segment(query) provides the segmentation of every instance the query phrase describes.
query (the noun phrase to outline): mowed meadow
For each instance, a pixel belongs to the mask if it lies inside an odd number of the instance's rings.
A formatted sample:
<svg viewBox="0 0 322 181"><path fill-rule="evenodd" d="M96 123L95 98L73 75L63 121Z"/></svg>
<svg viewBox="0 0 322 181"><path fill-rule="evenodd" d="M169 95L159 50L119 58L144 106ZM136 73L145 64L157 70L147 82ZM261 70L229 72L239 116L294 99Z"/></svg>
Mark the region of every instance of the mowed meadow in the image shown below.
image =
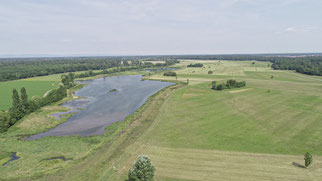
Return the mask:
<svg viewBox="0 0 322 181"><path fill-rule="evenodd" d="M141 154L149 155L156 168L156 180L319 180L322 176L322 78L304 75L289 71L276 71L271 69L268 62L236 61L195 61L183 60L178 66L183 68L176 71L177 77L165 77L161 74L153 75L148 78L155 79L189 81L189 85L174 91L164 102L152 125L135 140L113 164L113 172L108 174L111 180L121 180L126 178L127 172L131 167L137 156ZM219 81L231 79L247 82L247 86L243 88L218 91L211 90L211 81L215 80ZM304 162L303 156L307 151L313 154L313 165L307 169L303 168ZM185 68L189 63L204 63L204 68ZM212 74L207 73L211 70Z"/></svg>

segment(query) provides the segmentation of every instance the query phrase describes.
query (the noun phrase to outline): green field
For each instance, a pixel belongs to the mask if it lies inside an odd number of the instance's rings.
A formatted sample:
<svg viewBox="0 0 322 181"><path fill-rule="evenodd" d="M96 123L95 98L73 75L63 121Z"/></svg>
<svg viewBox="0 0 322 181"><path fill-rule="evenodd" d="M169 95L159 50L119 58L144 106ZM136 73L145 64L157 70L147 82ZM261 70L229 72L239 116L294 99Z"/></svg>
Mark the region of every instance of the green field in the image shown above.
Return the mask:
<svg viewBox="0 0 322 181"><path fill-rule="evenodd" d="M139 154L149 155L156 168L155 180L289 180L319 180L322 176L322 78L304 75L289 71L275 71L268 66L269 62L235 61L202 61L182 60L180 64L176 65L181 70L176 70L177 77L165 77L160 73L145 77L149 79L189 81L189 85L178 85L165 89L154 96L136 113L124 122L106 129L115 130L124 129L113 137L106 135L86 138L72 137L55 138L51 137L35 141L20 141L16 135L37 132L33 125L38 124L45 130L51 125L45 122L45 118L38 119L40 115L46 116L50 112L56 111L62 108L50 106L30 116L11 129L7 134L0 137L4 153L16 151L22 158L5 167L0 168L0 174L7 178L13 178L17 177L24 180L22 175L32 176L41 180L126 180L128 171ZM215 91L210 89L210 84L212 80L223 81L231 78L248 83L244 88ZM47 162L42 159L63 154L74 159L68 163L59 161ZM302 168L304 163L303 154L308 151L313 154L313 165L307 169ZM187 64L199 62L204 63L204 68L186 68ZM210 76L208 70L214 71ZM128 127L126 123L132 123Z"/></svg>
<svg viewBox="0 0 322 181"><path fill-rule="evenodd" d="M28 80L20 80L16 81L2 82L0 84L0 110L4 110L9 109L12 103L12 91L15 87L19 92L22 87L25 87L30 98L34 96L42 96L49 90L55 87L54 85L55 81L46 81Z"/></svg>
<svg viewBox="0 0 322 181"><path fill-rule="evenodd" d="M6 110L11 107L12 103L12 91L15 87L17 89L20 94L20 88L25 87L30 99L34 96L43 96L47 93L46 92L52 89L57 88L61 80L61 75L64 75L62 74L54 74L52 75L36 77L35 77L24 79L13 81L4 82L0 82L0 111L2 110ZM78 71L80 72L76 72L76 74L83 73L86 71ZM93 72L97 72L99 71L95 71Z"/></svg>

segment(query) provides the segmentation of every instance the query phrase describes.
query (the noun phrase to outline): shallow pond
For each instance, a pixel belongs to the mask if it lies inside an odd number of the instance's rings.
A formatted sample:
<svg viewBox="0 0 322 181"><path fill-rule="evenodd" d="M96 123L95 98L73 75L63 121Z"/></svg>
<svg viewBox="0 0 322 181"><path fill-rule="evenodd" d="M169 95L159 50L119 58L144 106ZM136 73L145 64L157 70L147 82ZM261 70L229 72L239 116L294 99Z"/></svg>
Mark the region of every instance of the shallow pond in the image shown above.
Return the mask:
<svg viewBox="0 0 322 181"><path fill-rule="evenodd" d="M7 161L7 162L2 165L3 166L7 165L8 164L13 161L17 160L21 157L16 156L16 152L13 152L11 156L10 155L11 159Z"/></svg>
<svg viewBox="0 0 322 181"><path fill-rule="evenodd" d="M78 112L75 114L64 123L46 132L31 136L27 139L29 140L38 139L42 137L51 136L82 135L80 136L101 135L105 133L105 127L115 122L124 120L128 116L132 114L145 103L148 97L152 95L163 88L175 84L170 82L153 81L149 80L141 80L142 76L140 75L127 75L125 76L120 76L106 77L88 81L83 81L82 83L87 85L75 93L76 96L85 97L85 98L75 100L64 103L63 106L71 108L71 112ZM56 113L51 115L58 119L63 115L70 113Z"/></svg>

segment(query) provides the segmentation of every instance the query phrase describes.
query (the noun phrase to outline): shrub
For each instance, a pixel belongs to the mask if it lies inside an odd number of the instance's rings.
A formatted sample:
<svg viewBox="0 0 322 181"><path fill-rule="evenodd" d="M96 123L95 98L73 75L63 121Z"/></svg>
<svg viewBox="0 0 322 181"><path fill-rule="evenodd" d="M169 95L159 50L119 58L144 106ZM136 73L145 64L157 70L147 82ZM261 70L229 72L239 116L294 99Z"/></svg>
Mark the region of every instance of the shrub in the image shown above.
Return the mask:
<svg viewBox="0 0 322 181"><path fill-rule="evenodd" d="M312 155L308 152L304 155L305 165L307 168L312 162Z"/></svg>
<svg viewBox="0 0 322 181"><path fill-rule="evenodd" d="M213 71L208 71L208 74L213 74Z"/></svg>
<svg viewBox="0 0 322 181"><path fill-rule="evenodd" d="M149 157L148 156L140 155L137 160L134 164L132 169L130 169L128 175L129 181L152 181L154 176L155 169L151 162Z"/></svg>

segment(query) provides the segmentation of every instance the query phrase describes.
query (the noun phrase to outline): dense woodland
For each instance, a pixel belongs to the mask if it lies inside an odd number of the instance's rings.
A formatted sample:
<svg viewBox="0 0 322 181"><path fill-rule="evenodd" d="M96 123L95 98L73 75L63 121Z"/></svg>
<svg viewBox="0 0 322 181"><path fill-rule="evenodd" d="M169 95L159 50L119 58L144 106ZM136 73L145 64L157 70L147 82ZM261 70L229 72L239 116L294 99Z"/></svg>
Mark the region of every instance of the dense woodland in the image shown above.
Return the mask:
<svg viewBox="0 0 322 181"><path fill-rule="evenodd" d="M322 57L305 57L305 58L281 59L275 60L272 65L272 68L280 70L294 70L297 72L310 75L317 75L322 76Z"/></svg>

